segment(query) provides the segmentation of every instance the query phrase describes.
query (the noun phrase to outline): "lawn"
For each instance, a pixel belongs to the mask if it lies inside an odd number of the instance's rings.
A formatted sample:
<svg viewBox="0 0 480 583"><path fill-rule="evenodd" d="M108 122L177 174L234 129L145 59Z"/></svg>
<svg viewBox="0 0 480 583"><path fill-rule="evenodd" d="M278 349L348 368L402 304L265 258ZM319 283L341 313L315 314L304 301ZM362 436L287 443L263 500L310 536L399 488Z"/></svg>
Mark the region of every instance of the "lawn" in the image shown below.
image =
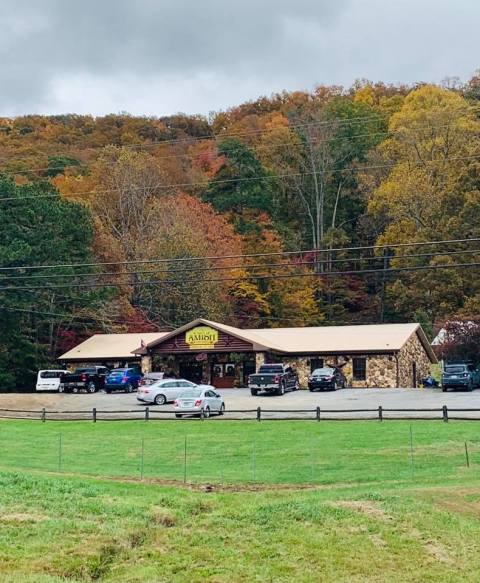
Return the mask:
<svg viewBox="0 0 480 583"><path fill-rule="evenodd" d="M471 477L461 482L444 480L438 486L426 486L415 483L378 486L320 487L302 489L271 488L237 492L216 487L213 492L112 479L57 477L32 472L20 473L0 472L0 580L4 583L66 583L98 581L119 583L198 582L341 582L477 582L480 569L480 483Z"/></svg>
<svg viewBox="0 0 480 583"><path fill-rule="evenodd" d="M48 423L7 421L0 423L0 582L5 583L67 583L96 581L121 583L196 582L394 582L477 582L480 569L480 452L476 422L343 422L339 423L289 422L176 422ZM465 457L465 442L469 449L469 468Z"/></svg>
<svg viewBox="0 0 480 583"><path fill-rule="evenodd" d="M74 422L2 421L0 425L0 469L39 470L88 476L125 477L222 484L239 483L317 484L366 483L419 479L434 482L445 477L456 478L477 475L480 467L480 436L477 422L395 421L316 422L312 421L224 421L146 422L140 421L92 422ZM469 456L467 468L466 447Z"/></svg>

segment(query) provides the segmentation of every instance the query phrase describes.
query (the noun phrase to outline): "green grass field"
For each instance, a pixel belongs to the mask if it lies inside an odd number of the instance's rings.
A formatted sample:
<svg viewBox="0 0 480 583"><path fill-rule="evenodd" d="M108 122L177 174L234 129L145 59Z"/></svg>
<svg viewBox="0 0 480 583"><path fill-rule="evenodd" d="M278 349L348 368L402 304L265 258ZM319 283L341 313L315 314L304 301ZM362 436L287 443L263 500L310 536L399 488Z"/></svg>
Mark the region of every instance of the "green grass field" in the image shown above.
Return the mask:
<svg viewBox="0 0 480 583"><path fill-rule="evenodd" d="M155 423L118 422L105 424L0 422L0 582L5 583L68 583L91 581L130 583L185 582L385 582L478 582L480 570L480 453L477 424L466 422L416 422L372 422L324 423L297 422ZM187 439L187 486L182 485L185 435ZM141 482L141 440L144 444L144 478ZM206 492L202 482L213 483L213 492ZM466 464L465 441L470 449L469 468ZM179 481L169 484L161 479Z"/></svg>
<svg viewBox="0 0 480 583"><path fill-rule="evenodd" d="M398 421L330 422L288 421L168 422L59 422L5 421L0 423L0 469L30 469L96 476L147 478L194 482L231 483L245 482L299 484L328 484L406 480L413 477L434 480L438 477L456 477L476 472L480 466L480 435L477 422L465 422L415 421L411 423ZM470 468L466 468L465 442L469 452Z"/></svg>

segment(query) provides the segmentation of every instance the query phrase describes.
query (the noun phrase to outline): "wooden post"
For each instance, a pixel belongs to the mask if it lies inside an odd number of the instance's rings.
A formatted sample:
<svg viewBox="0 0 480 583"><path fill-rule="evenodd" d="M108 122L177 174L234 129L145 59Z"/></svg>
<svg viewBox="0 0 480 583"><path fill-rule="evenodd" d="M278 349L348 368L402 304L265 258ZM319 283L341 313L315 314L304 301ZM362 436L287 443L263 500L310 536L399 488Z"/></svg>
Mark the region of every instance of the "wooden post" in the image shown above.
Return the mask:
<svg viewBox="0 0 480 583"><path fill-rule="evenodd" d="M97 412L96 408L93 408L92 411L92 418L94 423L96 423L97 419Z"/></svg>
<svg viewBox="0 0 480 583"><path fill-rule="evenodd" d="M382 406L379 406L378 409L378 413L379 421L382 422L383 420L383 410Z"/></svg>
<svg viewBox="0 0 480 583"><path fill-rule="evenodd" d="M58 471L61 472L62 470L62 433L59 434L58 451Z"/></svg>
<svg viewBox="0 0 480 583"><path fill-rule="evenodd" d="M149 421L150 416L150 412L149 407L146 407L145 412L145 421Z"/></svg>
<svg viewBox="0 0 480 583"><path fill-rule="evenodd" d="M319 421L320 421L320 407L317 407L316 410L316 420Z"/></svg>
<svg viewBox="0 0 480 583"><path fill-rule="evenodd" d="M44 407L42 410L41 417L41 421L44 422L46 421L46 410Z"/></svg>
<svg viewBox="0 0 480 583"><path fill-rule="evenodd" d="M142 481L144 477L144 438L142 435L141 444L141 448L140 473L140 477Z"/></svg>
<svg viewBox="0 0 480 583"><path fill-rule="evenodd" d="M411 467L411 471L412 479L414 476L414 455L413 438L413 434L412 427L410 424L410 457Z"/></svg>
<svg viewBox="0 0 480 583"><path fill-rule="evenodd" d="M187 437L185 434L184 443L184 473L183 480L185 484L187 481Z"/></svg>
<svg viewBox="0 0 480 583"><path fill-rule="evenodd" d="M469 454L468 449L467 442L465 442L465 447L466 465L468 469L470 467L469 458Z"/></svg>
<svg viewBox="0 0 480 583"><path fill-rule="evenodd" d="M261 420L261 407L257 407L256 418L259 423Z"/></svg>
<svg viewBox="0 0 480 583"><path fill-rule="evenodd" d="M444 422L448 422L448 409L446 405L444 405L442 410L443 412L443 420Z"/></svg>

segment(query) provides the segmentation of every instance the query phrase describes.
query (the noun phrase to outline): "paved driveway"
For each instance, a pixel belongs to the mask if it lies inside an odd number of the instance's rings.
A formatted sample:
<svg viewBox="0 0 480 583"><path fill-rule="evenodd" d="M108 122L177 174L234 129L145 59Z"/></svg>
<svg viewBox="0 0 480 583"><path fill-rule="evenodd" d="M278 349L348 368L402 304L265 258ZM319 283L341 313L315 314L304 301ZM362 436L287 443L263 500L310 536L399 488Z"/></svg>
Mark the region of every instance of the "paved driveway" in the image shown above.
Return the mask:
<svg viewBox="0 0 480 583"><path fill-rule="evenodd" d="M389 412L388 409L441 409L445 404L448 408L450 416L480 417L480 390L469 392L452 392L444 393L438 389L347 389L331 392L311 393L307 391L288 393L281 397L267 394L252 397L247 389L231 389L218 391L224 396L228 416L242 418L254 418L258 406L262 411L262 418L297 417L305 417L314 418L316 408L321 407L321 417L363 417L370 418L378 416L378 407L382 406L384 410L384 418L393 417L430 417L441 418L442 414L438 411ZM18 416L16 412L4 411L10 409L25 411L24 416L39 417L41 409L45 407L47 411L47 418L53 419L58 417L91 418L93 408L97 409L99 419L107 417L143 417L146 407L136 401L135 394L118 393L114 394L97 393L93 395L83 394L33 393L35 394L0 394L0 417ZM150 410L152 417L172 418L172 405L167 405L162 407L152 406ZM369 412L327 413L332 410L341 411L358 409L375 410ZM478 412L455 412L450 409L475 408Z"/></svg>

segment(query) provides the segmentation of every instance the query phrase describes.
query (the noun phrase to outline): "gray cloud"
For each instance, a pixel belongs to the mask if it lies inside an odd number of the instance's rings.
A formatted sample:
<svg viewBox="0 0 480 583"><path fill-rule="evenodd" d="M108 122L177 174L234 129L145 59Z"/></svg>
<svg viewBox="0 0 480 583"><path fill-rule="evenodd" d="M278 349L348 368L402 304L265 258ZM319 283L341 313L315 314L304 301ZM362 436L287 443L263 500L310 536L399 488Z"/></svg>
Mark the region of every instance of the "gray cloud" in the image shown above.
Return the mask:
<svg viewBox="0 0 480 583"><path fill-rule="evenodd" d="M351 83L355 78L367 77L389 81L439 80L450 74L468 75L478 66L471 48L480 14L480 4L475 0L463 0L460 7L449 0L303 0L245 0L238 2L218 0L88 0L73 2L62 0L2 0L0 11L2 34L0 38L0 114L73 111L99 113L122 110L160 115L180 110L204 112L284 88L311 88L317 83Z"/></svg>

